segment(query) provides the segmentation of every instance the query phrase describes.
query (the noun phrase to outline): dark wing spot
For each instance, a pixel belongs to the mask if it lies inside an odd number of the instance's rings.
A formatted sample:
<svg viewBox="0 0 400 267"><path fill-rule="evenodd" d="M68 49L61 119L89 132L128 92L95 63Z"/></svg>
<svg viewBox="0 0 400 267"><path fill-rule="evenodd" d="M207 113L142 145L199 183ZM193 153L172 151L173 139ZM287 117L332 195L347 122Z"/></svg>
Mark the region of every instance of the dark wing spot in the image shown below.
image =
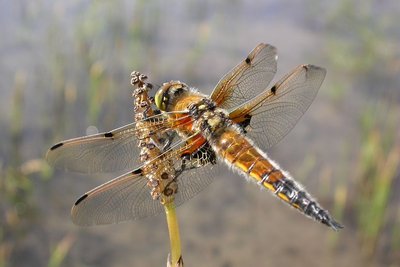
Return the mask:
<svg viewBox="0 0 400 267"><path fill-rule="evenodd" d="M132 174L142 174L143 170L142 172L142 169L138 168L140 169L137 169L133 171L132 170Z"/></svg>
<svg viewBox="0 0 400 267"><path fill-rule="evenodd" d="M76 206L81 202L88 197L88 194L85 194L79 198L75 203L74 205Z"/></svg>
<svg viewBox="0 0 400 267"><path fill-rule="evenodd" d="M113 133L109 132L107 133L106 134L105 132L104 137L113 137Z"/></svg>
<svg viewBox="0 0 400 267"><path fill-rule="evenodd" d="M251 120L252 116L250 114L246 114L244 117L244 120L238 123L238 124L242 129L245 132L243 133L247 133L246 128L246 127L250 125Z"/></svg>
<svg viewBox="0 0 400 267"><path fill-rule="evenodd" d="M241 122L241 126L244 128L246 128L250 123L252 116L250 114L246 114L244 118L245 118L245 120Z"/></svg>
<svg viewBox="0 0 400 267"><path fill-rule="evenodd" d="M161 174L161 178L165 180L166 179L168 179L168 174L164 172L164 173Z"/></svg>
<svg viewBox="0 0 400 267"><path fill-rule="evenodd" d="M54 150L64 145L63 144L62 142L57 144L56 144L51 147L50 150Z"/></svg>
<svg viewBox="0 0 400 267"><path fill-rule="evenodd" d="M271 88L271 92L274 96L276 93L276 89L277 89L275 85Z"/></svg>
<svg viewBox="0 0 400 267"><path fill-rule="evenodd" d="M251 60L248 56L245 60L246 63L250 65L251 61Z"/></svg>

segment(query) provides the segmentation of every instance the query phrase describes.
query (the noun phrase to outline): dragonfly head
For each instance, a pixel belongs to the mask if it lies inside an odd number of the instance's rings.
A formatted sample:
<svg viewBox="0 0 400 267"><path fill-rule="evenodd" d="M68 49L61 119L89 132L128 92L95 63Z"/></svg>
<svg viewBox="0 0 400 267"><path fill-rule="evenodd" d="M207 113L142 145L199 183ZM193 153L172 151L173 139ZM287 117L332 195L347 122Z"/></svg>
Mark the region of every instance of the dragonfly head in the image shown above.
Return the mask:
<svg viewBox="0 0 400 267"><path fill-rule="evenodd" d="M155 95L155 103L158 108L162 111L170 111L170 109L173 104L177 98L178 97L182 94L189 91L189 87L186 84L179 81L169 81L171 82L164 83L160 88Z"/></svg>

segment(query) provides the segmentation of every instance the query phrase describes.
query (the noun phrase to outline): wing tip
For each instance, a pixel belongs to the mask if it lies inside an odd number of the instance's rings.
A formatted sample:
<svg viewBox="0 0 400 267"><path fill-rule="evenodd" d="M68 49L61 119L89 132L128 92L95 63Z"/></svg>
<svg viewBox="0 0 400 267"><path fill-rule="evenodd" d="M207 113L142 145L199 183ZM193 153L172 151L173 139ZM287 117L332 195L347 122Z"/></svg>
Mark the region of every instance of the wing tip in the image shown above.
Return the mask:
<svg viewBox="0 0 400 267"><path fill-rule="evenodd" d="M63 146L64 144L64 142L60 142L56 144L49 148L46 153L45 157L47 161L50 165L54 166L54 154L52 152L57 149Z"/></svg>
<svg viewBox="0 0 400 267"><path fill-rule="evenodd" d="M299 68L303 68L304 69L307 76L309 75L313 75L314 77L318 74L321 80L321 84L324 79L325 79L327 71L325 68L316 65L310 64L302 64L304 65L300 65Z"/></svg>
<svg viewBox="0 0 400 267"><path fill-rule="evenodd" d="M74 206L75 206L79 205L82 201L88 197L88 194L86 194L82 195L82 196L78 198L74 204Z"/></svg>
<svg viewBox="0 0 400 267"><path fill-rule="evenodd" d="M276 55L277 53L277 48L274 46L270 44L266 43L262 43L264 42L260 43L253 49L253 51L248 55L256 54L260 52L261 50L266 49L270 49L273 53L274 54ZM275 61L277 61L277 56L275 56Z"/></svg>
<svg viewBox="0 0 400 267"><path fill-rule="evenodd" d="M301 66L301 67L307 70L314 70L321 71L325 73L326 73L326 69L323 67L311 64L304 64L302 65Z"/></svg>
<svg viewBox="0 0 400 267"><path fill-rule="evenodd" d="M81 208L83 207L77 206L89 196L87 193L77 199L73 206L71 210L71 214L70 214L72 222L76 225L78 226L85 227L91 226L97 224L93 221L84 219L84 215L83 217L79 215L82 211Z"/></svg>

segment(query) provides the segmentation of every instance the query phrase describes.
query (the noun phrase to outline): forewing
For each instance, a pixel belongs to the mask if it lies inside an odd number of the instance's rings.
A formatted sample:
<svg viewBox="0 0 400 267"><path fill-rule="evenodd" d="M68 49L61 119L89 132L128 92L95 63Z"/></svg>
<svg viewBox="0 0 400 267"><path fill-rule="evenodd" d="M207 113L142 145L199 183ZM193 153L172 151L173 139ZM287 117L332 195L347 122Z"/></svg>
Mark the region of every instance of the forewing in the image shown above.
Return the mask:
<svg viewBox="0 0 400 267"><path fill-rule="evenodd" d="M156 115L146 120L142 127L138 126L141 122L133 123L111 131L72 139L60 142L49 149L46 155L48 162L56 168L84 173L89 173L112 172L120 170L125 170L139 164L138 158L140 150L138 146L137 136L150 134L160 134L161 132L169 130L173 123L171 120L167 120L163 115Z"/></svg>
<svg viewBox="0 0 400 267"><path fill-rule="evenodd" d="M257 142L257 144L266 149L279 142L294 126L310 105L315 97L326 75L326 69L312 65L301 65L292 72L283 78L269 90L264 91L264 92L236 109L230 113L230 118L237 123L246 125L249 124L245 129L248 135Z"/></svg>
<svg viewBox="0 0 400 267"><path fill-rule="evenodd" d="M112 180L88 192L78 199L72 209L72 219L75 224L84 226L115 223L128 220L133 220L153 215L162 211L163 207L158 200L153 200L150 194L150 190L147 186L147 180L142 171L143 167L131 172L127 173ZM191 198L211 183L214 169L207 165L212 163L213 158L207 157L208 153L204 151L204 155L200 159L204 168L199 175L195 174L194 170L188 170L178 176L178 192L175 197L175 204L179 205ZM171 161L175 162L181 160L181 154L190 147L192 142L201 135L194 135L193 138L181 142L173 146L167 151L153 160L161 158L162 162L166 162ZM152 160L147 163L151 164Z"/></svg>
<svg viewBox="0 0 400 267"><path fill-rule="evenodd" d="M276 72L277 66L277 55L275 47L267 44L259 44L248 56L247 58L240 63L224 76L219 82L212 93L211 98L216 102L219 107L229 110L251 99L260 93L266 88L272 79Z"/></svg>

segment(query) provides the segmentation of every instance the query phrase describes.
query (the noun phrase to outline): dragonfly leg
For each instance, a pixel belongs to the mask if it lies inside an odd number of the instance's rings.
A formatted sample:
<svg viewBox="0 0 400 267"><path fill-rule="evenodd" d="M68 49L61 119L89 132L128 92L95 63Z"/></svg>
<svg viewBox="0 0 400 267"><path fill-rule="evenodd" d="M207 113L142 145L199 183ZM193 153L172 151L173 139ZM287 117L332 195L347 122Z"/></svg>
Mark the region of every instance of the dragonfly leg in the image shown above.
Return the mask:
<svg viewBox="0 0 400 267"><path fill-rule="evenodd" d="M166 137L167 138L162 139L162 143L164 143L162 149L160 150L164 151L168 150L170 147L176 135L176 132L172 132L168 133L165 133Z"/></svg>

